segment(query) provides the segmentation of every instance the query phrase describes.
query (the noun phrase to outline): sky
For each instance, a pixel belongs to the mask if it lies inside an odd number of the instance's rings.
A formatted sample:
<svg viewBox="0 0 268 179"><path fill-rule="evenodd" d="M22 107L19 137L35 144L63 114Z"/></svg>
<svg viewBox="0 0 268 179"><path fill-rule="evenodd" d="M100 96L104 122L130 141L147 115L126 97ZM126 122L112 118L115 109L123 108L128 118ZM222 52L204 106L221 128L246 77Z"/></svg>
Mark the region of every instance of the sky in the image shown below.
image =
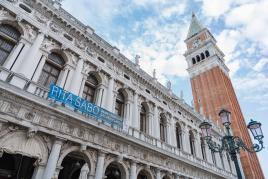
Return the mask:
<svg viewBox="0 0 268 179"><path fill-rule="evenodd" d="M185 40L190 23L192 11L194 12L202 25L208 28L217 40L217 44L224 53L227 66L230 68L230 76L245 118L248 123L251 118L261 122L264 135L264 145L268 146L268 122L267 118L268 106L268 17L267 9L268 5L268 0L156 0L64 0L62 4L65 9L75 17L85 24L93 28L96 33L112 45L120 49L120 52L133 61L136 54L140 56L140 65L148 74L152 75L153 69L156 69L158 81L165 85L169 79L172 84L172 91L180 97L182 90L185 101L191 105L192 97L191 88L187 71L187 64L183 55L186 50ZM259 159L266 177L268 179L268 170L266 170L268 165L268 152L266 148L258 153Z"/></svg>

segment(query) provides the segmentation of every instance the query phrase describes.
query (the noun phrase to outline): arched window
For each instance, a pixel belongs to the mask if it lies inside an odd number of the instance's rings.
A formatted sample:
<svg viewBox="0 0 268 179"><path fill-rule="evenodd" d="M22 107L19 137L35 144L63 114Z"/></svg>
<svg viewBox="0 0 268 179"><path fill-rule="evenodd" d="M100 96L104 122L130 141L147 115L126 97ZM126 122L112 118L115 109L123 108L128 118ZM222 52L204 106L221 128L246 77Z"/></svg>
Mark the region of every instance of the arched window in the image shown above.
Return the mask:
<svg viewBox="0 0 268 179"><path fill-rule="evenodd" d="M49 87L50 84L56 84L60 73L63 68L63 67L65 63L64 59L58 54L53 52L48 55L48 58L43 67L42 72L39 78L38 83L46 87Z"/></svg>
<svg viewBox="0 0 268 179"><path fill-rule="evenodd" d="M177 148L181 149L182 147L182 131L181 127L177 122L176 127L176 134L177 144Z"/></svg>
<svg viewBox="0 0 268 179"><path fill-rule="evenodd" d="M198 55L196 56L197 62L200 62L200 56Z"/></svg>
<svg viewBox="0 0 268 179"><path fill-rule="evenodd" d="M204 53L201 53L201 60L204 60L205 58L205 57Z"/></svg>
<svg viewBox="0 0 268 179"><path fill-rule="evenodd" d="M19 31L10 25L5 24L1 24L0 27L0 65L3 65L14 47L18 42L21 35Z"/></svg>
<svg viewBox="0 0 268 179"><path fill-rule="evenodd" d="M206 50L205 53L206 57L209 57L210 55L208 50Z"/></svg>
<svg viewBox="0 0 268 179"><path fill-rule="evenodd" d="M201 148L202 156L203 160L207 160L206 153L206 148L204 138L200 137L201 144Z"/></svg>
<svg viewBox="0 0 268 179"><path fill-rule="evenodd" d="M124 113L124 107L125 99L123 94L121 90L119 90L116 98L115 105L115 113L119 116L123 117Z"/></svg>
<svg viewBox="0 0 268 179"><path fill-rule="evenodd" d="M83 98L93 103L94 101L95 95L96 91L95 93L98 84L98 80L97 79L93 74L89 74L89 76L88 76L86 81L85 84L83 92Z"/></svg>
<svg viewBox="0 0 268 179"><path fill-rule="evenodd" d="M147 123L146 114L146 110L143 104L141 105L140 116L140 131L144 132L145 134L147 131Z"/></svg>
<svg viewBox="0 0 268 179"><path fill-rule="evenodd" d="M167 125L165 116L162 114L160 116L160 140L161 140L166 142L167 138Z"/></svg>
<svg viewBox="0 0 268 179"><path fill-rule="evenodd" d="M195 155L195 140L194 135L192 131L189 131L189 136L190 146L191 154L194 155Z"/></svg>
<svg viewBox="0 0 268 179"><path fill-rule="evenodd" d="M192 58L192 63L193 65L197 63L196 62L195 58Z"/></svg>

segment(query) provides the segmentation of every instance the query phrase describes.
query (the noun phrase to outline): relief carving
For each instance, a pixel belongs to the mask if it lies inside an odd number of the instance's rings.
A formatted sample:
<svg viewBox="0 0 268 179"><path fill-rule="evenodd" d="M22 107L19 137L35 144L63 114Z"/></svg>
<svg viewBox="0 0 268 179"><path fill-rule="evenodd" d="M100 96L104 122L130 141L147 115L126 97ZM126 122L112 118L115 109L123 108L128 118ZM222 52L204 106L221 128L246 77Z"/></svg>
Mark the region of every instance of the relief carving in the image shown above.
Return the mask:
<svg viewBox="0 0 268 179"><path fill-rule="evenodd" d="M44 24L48 23L49 19L40 13L36 11L35 12L35 16L38 22L39 22L43 24Z"/></svg>
<svg viewBox="0 0 268 179"><path fill-rule="evenodd" d="M10 104L8 109L7 112L8 113L13 115L17 115L20 109L20 106L15 104Z"/></svg>
<svg viewBox="0 0 268 179"><path fill-rule="evenodd" d="M58 34L62 32L62 29L57 25L53 22L52 21L49 25L51 30L56 33L58 33Z"/></svg>
<svg viewBox="0 0 268 179"><path fill-rule="evenodd" d="M25 25L24 26L24 27L27 33L25 34L27 34L27 38L31 41L33 41L35 38L37 34L37 33L34 29L34 27L28 24L27 24Z"/></svg>

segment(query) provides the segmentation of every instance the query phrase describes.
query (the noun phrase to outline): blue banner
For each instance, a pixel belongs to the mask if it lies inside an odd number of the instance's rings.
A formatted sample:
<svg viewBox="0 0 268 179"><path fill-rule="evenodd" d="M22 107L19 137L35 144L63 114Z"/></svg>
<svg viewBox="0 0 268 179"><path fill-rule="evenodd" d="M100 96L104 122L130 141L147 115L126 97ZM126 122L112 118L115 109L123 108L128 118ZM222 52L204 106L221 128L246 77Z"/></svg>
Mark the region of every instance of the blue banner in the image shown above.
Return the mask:
<svg viewBox="0 0 268 179"><path fill-rule="evenodd" d="M48 94L48 98L53 99L56 101L60 102L73 108L85 114L90 115L98 119L115 127L123 128L123 119L117 115L106 110L94 104L87 101L88 100L83 99L78 96L71 93L58 86L51 84L50 86L50 90Z"/></svg>

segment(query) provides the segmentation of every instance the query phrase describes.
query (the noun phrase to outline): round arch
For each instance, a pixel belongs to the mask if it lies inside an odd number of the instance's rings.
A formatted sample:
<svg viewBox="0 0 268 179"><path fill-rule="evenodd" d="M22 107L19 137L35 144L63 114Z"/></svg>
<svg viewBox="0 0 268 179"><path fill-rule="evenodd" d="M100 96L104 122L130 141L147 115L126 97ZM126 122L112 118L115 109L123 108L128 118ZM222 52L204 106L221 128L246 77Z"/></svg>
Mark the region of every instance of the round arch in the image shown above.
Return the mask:
<svg viewBox="0 0 268 179"><path fill-rule="evenodd" d="M164 173L164 175L163 173L161 179L173 179L173 177L169 174Z"/></svg>
<svg viewBox="0 0 268 179"><path fill-rule="evenodd" d="M154 175L153 175L152 171L145 167L142 167L138 169L137 172L137 178L142 171L146 176L150 177L147 179L154 179Z"/></svg>
<svg viewBox="0 0 268 179"><path fill-rule="evenodd" d="M98 71L91 71L87 74L90 75L92 75L97 79L98 83L98 85L103 84L103 80L102 77Z"/></svg>
<svg viewBox="0 0 268 179"><path fill-rule="evenodd" d="M128 167L122 162L124 161L119 161L115 158L113 158L109 160L105 163L103 171L104 171L103 173L103 177L105 177L106 170L109 166L109 165L113 164L113 165L117 166L120 171L122 176L121 176L122 178L121 179L129 178Z"/></svg>
<svg viewBox="0 0 268 179"><path fill-rule="evenodd" d="M94 173L95 168L95 164L93 160L93 156L91 155L89 151L86 150L82 152L80 151L80 147L78 146L73 146L66 149L67 150L62 151L57 163L57 167L60 168L65 157L69 154L73 152L76 152L80 154L85 157L85 159L84 157L86 163L88 164L90 175L93 175Z"/></svg>
<svg viewBox="0 0 268 179"><path fill-rule="evenodd" d="M148 102L145 101L140 104L145 108L146 112L147 113L152 112L149 110L151 110L149 106Z"/></svg>
<svg viewBox="0 0 268 179"><path fill-rule="evenodd" d="M54 53L62 57L65 62L65 64L69 62L70 62L72 57L71 57L62 50L58 48L56 48L52 46L53 47L51 47L46 50L50 53Z"/></svg>
<svg viewBox="0 0 268 179"><path fill-rule="evenodd" d="M20 32L21 36L25 36L26 35L25 32L27 32L27 31L24 26L20 25L15 19L7 17L0 17L0 24L3 25L1 24L6 24L11 26L18 30Z"/></svg>
<svg viewBox="0 0 268 179"><path fill-rule="evenodd" d="M6 135L2 138L0 140L0 149L8 153L13 154L19 154L34 158L38 158L37 159L40 163L44 164L47 162L48 156L48 149L47 145L41 136L37 135L37 134L32 137L28 137L26 131L16 131L18 132L13 132Z"/></svg>
<svg viewBox="0 0 268 179"><path fill-rule="evenodd" d="M120 91L123 95L126 102L128 100L130 95L129 95L127 90L123 88L121 88L117 90L118 94Z"/></svg>

